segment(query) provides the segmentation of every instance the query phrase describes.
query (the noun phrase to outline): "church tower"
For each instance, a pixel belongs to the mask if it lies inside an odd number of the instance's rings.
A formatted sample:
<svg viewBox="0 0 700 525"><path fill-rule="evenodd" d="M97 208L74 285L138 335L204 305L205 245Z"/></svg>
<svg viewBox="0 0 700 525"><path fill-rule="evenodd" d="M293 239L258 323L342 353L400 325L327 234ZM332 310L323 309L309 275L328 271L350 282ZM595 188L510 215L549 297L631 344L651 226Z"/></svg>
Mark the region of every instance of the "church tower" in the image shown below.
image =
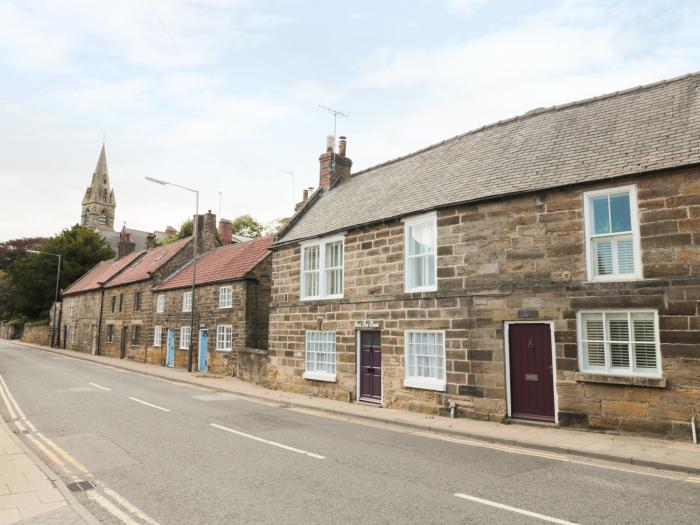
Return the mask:
<svg viewBox="0 0 700 525"><path fill-rule="evenodd" d="M81 225L87 227L102 230L113 231L116 203L113 190L110 188L106 157L104 144L103 144L95 170L92 176L91 185L87 188L82 203Z"/></svg>

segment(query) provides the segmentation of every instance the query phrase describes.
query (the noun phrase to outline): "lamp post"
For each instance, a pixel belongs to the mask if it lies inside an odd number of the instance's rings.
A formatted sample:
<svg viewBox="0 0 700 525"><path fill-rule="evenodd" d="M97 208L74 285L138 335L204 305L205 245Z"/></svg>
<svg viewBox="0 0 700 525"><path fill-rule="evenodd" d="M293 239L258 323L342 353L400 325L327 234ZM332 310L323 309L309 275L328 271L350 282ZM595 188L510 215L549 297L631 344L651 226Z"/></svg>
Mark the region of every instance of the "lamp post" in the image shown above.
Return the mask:
<svg viewBox="0 0 700 525"><path fill-rule="evenodd" d="M51 345L53 348L54 344L54 340L57 340L56 335L56 321L57 317L56 312L56 307L59 289L59 285L61 264L61 255L53 253L34 250L27 250L28 253L49 255L54 256L58 258L58 262L56 282L54 302L53 306L54 310L53 321L53 331Z"/></svg>
<svg viewBox="0 0 700 525"><path fill-rule="evenodd" d="M191 300L190 339L188 351L188 372L192 372L194 329L195 286L196 278L196 266L198 246L198 213L199 191L195 189L190 188L160 179L146 176L145 179L150 182L165 186L166 185L173 186L196 194L195 210L195 215L193 219L193 271L191 289Z"/></svg>

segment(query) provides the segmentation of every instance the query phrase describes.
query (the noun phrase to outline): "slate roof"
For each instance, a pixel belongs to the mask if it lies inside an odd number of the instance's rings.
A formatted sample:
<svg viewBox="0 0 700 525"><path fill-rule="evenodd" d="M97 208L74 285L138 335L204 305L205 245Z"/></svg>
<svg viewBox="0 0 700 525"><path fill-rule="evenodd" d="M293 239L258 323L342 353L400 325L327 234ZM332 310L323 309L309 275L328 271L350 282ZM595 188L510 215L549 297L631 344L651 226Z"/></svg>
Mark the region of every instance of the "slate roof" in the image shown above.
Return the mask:
<svg viewBox="0 0 700 525"><path fill-rule="evenodd" d="M244 278L250 271L270 253L273 237L262 237L249 242L227 245L208 252L197 259L196 280L197 285L228 281ZM192 264L190 263L162 283L156 290L165 290L192 286Z"/></svg>
<svg viewBox="0 0 700 525"><path fill-rule="evenodd" d="M146 252L138 252L144 255L138 259L130 266L120 274L108 282L106 287L111 287L136 282L150 278L150 274L157 270L166 263L191 241L191 237L187 237L174 242L151 250Z"/></svg>
<svg viewBox="0 0 700 525"><path fill-rule="evenodd" d="M106 282L125 268L144 253L142 252L135 252L125 256L120 259L113 259L101 262L68 287L65 291L62 292L62 296L70 295L98 289L100 288L101 284Z"/></svg>
<svg viewBox="0 0 700 525"><path fill-rule="evenodd" d="M318 190L311 205L305 207L279 235L276 244L282 244L450 205L598 180L700 163L700 72L682 77L558 106L537 109L520 116L483 127L365 170L339 181L330 191Z"/></svg>

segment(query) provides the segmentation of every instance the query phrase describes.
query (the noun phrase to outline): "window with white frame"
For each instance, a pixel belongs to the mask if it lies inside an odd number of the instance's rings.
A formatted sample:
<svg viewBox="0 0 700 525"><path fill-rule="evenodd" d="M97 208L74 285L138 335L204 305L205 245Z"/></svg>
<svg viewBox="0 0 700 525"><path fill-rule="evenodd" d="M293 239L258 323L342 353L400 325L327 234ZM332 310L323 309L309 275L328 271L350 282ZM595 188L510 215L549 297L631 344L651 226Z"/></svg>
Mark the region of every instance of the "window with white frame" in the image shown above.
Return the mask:
<svg viewBox="0 0 700 525"><path fill-rule="evenodd" d="M180 331L180 344L179 349L188 349L190 345L191 337L191 326L181 326Z"/></svg>
<svg viewBox="0 0 700 525"><path fill-rule="evenodd" d="M581 371L614 375L643 376L661 377L661 363L658 334L658 311L600 311L579 313L579 364Z"/></svg>
<svg viewBox="0 0 700 525"><path fill-rule="evenodd" d="M159 313L164 313L165 307L165 295L160 293L157 297L156 304L156 312Z"/></svg>
<svg viewBox="0 0 700 525"><path fill-rule="evenodd" d="M224 286L219 288L219 308L232 308L232 286Z"/></svg>
<svg viewBox="0 0 700 525"><path fill-rule="evenodd" d="M584 194L584 207L586 242L587 266L589 280L613 280L641 278L641 266L639 232L637 214L636 191L634 185L617 188L588 192Z"/></svg>
<svg viewBox="0 0 700 525"><path fill-rule="evenodd" d="M217 325L216 351L232 351L232 325Z"/></svg>
<svg viewBox="0 0 700 525"><path fill-rule="evenodd" d="M304 243L301 248L301 299L335 298L342 297L343 293L344 263L344 240L341 236Z"/></svg>
<svg viewBox="0 0 700 525"><path fill-rule="evenodd" d="M183 297L182 310L184 312L190 312L192 309L192 291L187 291L183 293Z"/></svg>
<svg viewBox="0 0 700 525"><path fill-rule="evenodd" d="M158 325L154 326L154 334L153 345L154 347L158 347L162 346L162 326Z"/></svg>
<svg viewBox="0 0 700 525"><path fill-rule="evenodd" d="M437 217L435 213L423 215L404 220L405 226L405 291L409 292L416 291L428 291L437 290Z"/></svg>
<svg viewBox="0 0 700 525"><path fill-rule="evenodd" d="M306 331L306 365L303 377L307 379L313 379L325 381L335 381L336 377L336 333L329 331Z"/></svg>
<svg viewBox="0 0 700 525"><path fill-rule="evenodd" d="M408 387L443 391L446 385L445 374L445 346L444 331L405 331L405 373L404 386Z"/></svg>

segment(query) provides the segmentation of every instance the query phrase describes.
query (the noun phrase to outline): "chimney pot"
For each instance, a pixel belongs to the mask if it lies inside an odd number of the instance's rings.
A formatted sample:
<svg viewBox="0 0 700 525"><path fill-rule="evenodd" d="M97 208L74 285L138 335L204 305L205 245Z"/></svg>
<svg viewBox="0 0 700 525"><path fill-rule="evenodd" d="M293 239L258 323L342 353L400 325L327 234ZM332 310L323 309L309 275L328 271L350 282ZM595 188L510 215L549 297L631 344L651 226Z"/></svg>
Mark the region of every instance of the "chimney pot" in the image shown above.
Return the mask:
<svg viewBox="0 0 700 525"><path fill-rule="evenodd" d="M339 149L338 154L343 157L347 155L346 154L347 138L344 136L340 136L339 139Z"/></svg>
<svg viewBox="0 0 700 525"><path fill-rule="evenodd" d="M335 150L335 137L332 135L328 135L326 139L326 152L334 152Z"/></svg>

